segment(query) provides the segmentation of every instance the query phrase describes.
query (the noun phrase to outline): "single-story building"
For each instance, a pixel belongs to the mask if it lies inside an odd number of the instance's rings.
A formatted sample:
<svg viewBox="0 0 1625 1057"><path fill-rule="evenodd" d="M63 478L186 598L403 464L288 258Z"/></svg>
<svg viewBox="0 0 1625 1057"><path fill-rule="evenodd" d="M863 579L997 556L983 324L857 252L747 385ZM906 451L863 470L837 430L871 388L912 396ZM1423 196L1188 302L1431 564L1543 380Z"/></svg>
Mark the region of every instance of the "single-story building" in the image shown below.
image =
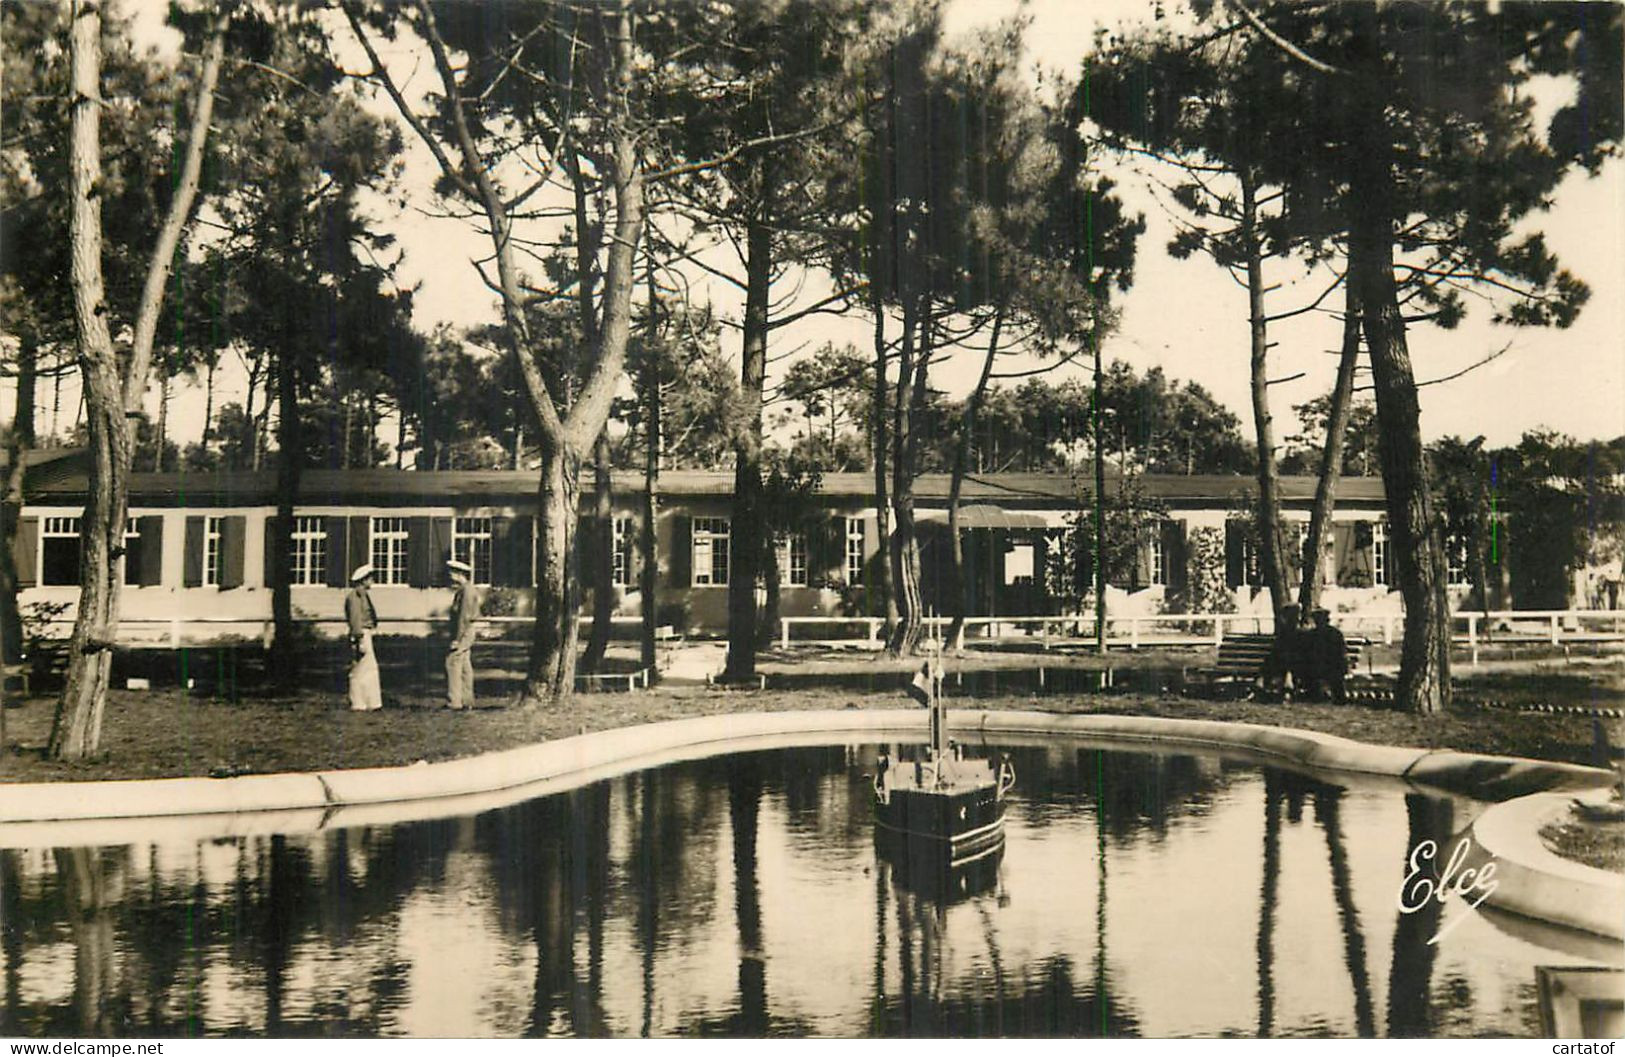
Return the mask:
<svg viewBox="0 0 1625 1057"><path fill-rule="evenodd" d="M534 603L536 474L529 471L423 471L368 469L303 471L293 527L290 576L296 616L323 621L340 617L348 572L366 562L376 568L375 602L384 619L433 620L447 611L443 561L452 554L472 564L476 583L489 588L487 611L528 614ZM267 472L132 474L122 615L131 622L201 621L258 625L270 618L276 474ZM1115 576L1108 604L1119 615L1187 611L1268 611L1253 557L1249 505L1255 482L1242 476L1147 475L1137 479L1137 490L1157 512L1143 533L1134 565ZM1067 605L1051 555L1080 512L1080 484L1064 474L972 475L963 486L961 527L972 615L1030 616L1061 612ZM859 615L878 608L870 590L882 552L869 473L824 475L802 532L790 534L778 547L783 615ZM726 625L732 473L682 470L662 473L656 498L660 620L692 633L719 633ZM15 557L22 605L57 609L57 619L67 619L76 600L85 474L78 452L40 452L31 457ZM1327 605L1343 612L1397 612L1379 478L1343 479L1326 561ZM615 474L613 583L618 615L639 614L641 474ZM948 611L947 475L926 473L915 484L926 605ZM1314 477L1282 478L1283 518L1300 539L1314 495ZM1451 560L1454 589L1465 592L1468 572L1463 562Z"/></svg>

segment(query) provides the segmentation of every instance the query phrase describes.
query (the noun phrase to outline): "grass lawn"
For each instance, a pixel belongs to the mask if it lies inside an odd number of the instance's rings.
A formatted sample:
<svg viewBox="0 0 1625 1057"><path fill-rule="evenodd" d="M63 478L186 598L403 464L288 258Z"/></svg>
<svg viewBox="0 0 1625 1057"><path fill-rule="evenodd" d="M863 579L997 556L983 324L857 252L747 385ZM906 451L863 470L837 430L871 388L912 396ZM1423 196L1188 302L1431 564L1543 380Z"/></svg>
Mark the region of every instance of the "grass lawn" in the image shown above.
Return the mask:
<svg viewBox="0 0 1625 1057"><path fill-rule="evenodd" d="M1625 874L1625 823L1614 822L1600 823L1572 820L1547 826L1541 830L1540 837L1548 849L1561 857L1600 869Z"/></svg>
<svg viewBox="0 0 1625 1057"><path fill-rule="evenodd" d="M67 765L44 759L55 699L37 695L6 711L7 744L0 756L0 781L25 782L222 775L401 765L460 757L616 727L710 714L804 709L913 708L900 689L913 665L875 657L798 652L763 657L769 681L794 679L795 689L713 691L703 687L658 687L649 691L581 694L555 709L519 710L501 707L516 691L523 648L483 644L476 653L483 707L467 714L436 708L443 683L436 651L418 642L380 646L387 708L378 713L354 714L343 705L342 655L331 649L312 659L296 693L282 695L264 688L264 671L250 651L193 650L188 657L130 658L124 672L148 671L157 690L114 690L109 696L99 758ZM1441 748L1594 764L1598 732L1617 748L1624 740L1619 721L1463 707L1442 715L1418 716L1358 705L1272 704L1185 696L1150 679L1122 679L1112 693L983 691L954 700L964 707L1197 718L1277 725L1325 732L1371 743ZM1614 665L1587 669L1503 671L1457 680L1460 699L1555 702L1618 707L1625 696L1625 671ZM949 663L950 671L1034 667L1099 669L1101 658L975 653ZM1208 663L1204 654L1163 652L1110 658L1119 670L1171 673ZM178 689L176 663L195 688Z"/></svg>

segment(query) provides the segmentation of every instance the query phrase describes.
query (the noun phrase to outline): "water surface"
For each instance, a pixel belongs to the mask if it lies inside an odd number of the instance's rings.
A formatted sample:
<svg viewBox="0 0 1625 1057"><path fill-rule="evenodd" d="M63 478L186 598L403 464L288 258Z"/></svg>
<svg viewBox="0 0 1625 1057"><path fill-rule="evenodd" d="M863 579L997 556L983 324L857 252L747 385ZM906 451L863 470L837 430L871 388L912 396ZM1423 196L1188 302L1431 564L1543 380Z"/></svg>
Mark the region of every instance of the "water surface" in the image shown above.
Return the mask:
<svg viewBox="0 0 1625 1057"><path fill-rule="evenodd" d="M1479 807L1383 784L1346 788L1213 756L1111 751L1069 744L1009 747L1018 775L1001 863L947 896L908 888L874 846L869 801L875 746L774 750L669 766L466 818L201 842L0 850L0 1035L542 1036L817 1035L1222 1036L1539 1034L1533 967L1608 959L1618 946L1471 911L1459 901L1406 916L1395 903L1409 848L1422 839L1448 840Z"/></svg>

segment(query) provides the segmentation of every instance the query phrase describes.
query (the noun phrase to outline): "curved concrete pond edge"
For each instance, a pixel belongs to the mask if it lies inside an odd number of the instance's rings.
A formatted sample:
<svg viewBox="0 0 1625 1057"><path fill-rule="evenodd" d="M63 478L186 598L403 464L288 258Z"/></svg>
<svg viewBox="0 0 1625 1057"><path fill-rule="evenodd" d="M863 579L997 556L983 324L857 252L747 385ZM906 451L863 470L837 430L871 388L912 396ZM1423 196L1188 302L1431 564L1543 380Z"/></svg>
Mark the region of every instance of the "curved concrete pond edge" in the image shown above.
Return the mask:
<svg viewBox="0 0 1625 1057"><path fill-rule="evenodd" d="M1472 845L1466 864L1476 869L1494 861L1496 888L1484 902L1505 911L1616 939L1625 939L1625 877L1560 857L1548 850L1538 834L1546 825L1569 818L1571 795L1546 793L1521 797L1486 809L1471 825L1468 835Z"/></svg>
<svg viewBox="0 0 1625 1057"><path fill-rule="evenodd" d="M242 777L0 784L0 830L13 824L208 815L240 816L263 812L331 812L343 808L459 798L541 785L576 784L719 752L795 744L819 744L846 737L922 739L926 736L926 712L896 709L866 711L852 709L715 715L608 730L440 763ZM1375 746L1316 732L1239 723L1152 717L1012 711L954 710L950 722L963 741L974 735L1057 734L1163 746L1245 750L1265 758L1311 769L1389 776L1485 799L1500 800L1530 792L1607 787L1616 779L1611 771L1569 764L1413 748Z"/></svg>

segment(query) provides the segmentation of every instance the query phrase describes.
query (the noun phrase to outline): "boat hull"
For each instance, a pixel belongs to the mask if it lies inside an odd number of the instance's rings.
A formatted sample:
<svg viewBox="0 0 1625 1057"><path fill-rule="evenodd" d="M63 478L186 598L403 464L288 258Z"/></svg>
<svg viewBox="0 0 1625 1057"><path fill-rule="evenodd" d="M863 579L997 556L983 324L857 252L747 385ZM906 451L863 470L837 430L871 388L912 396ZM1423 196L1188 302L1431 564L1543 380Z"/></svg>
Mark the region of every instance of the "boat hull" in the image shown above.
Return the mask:
<svg viewBox="0 0 1625 1057"><path fill-rule="evenodd" d="M1003 846L1004 838L1004 804L995 782L944 790L921 790L902 787L890 789L887 798L876 801L874 810L878 839L883 833L920 847L933 856L945 858L948 866L960 866L987 856Z"/></svg>

